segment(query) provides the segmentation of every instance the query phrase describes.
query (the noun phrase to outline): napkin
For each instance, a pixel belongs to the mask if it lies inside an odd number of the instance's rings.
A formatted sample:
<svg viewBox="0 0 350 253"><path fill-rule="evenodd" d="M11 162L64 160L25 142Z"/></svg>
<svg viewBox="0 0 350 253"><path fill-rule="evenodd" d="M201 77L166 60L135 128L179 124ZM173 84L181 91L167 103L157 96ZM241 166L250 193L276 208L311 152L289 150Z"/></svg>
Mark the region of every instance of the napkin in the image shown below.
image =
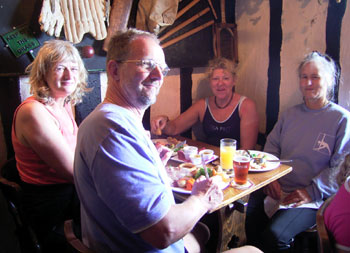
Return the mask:
<svg viewBox="0 0 350 253"><path fill-rule="evenodd" d="M270 218L280 209L284 209L293 208L293 204L288 205L284 205L280 204L289 193L284 192L282 191L280 200L276 200L269 196L265 197L264 202L264 210L267 216ZM321 206L322 202L323 201L319 201L317 202L312 202L300 205L300 206L294 208L310 208L317 209Z"/></svg>

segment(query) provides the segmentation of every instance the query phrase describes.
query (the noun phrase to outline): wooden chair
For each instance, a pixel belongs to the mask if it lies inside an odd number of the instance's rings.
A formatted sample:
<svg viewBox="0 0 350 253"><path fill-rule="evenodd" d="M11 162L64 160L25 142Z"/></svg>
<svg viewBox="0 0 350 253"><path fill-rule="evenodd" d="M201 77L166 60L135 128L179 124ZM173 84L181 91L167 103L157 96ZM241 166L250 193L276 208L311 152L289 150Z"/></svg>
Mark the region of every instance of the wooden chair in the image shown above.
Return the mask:
<svg viewBox="0 0 350 253"><path fill-rule="evenodd" d="M16 228L20 243L22 248L29 249L33 252L38 253L42 253L42 245L40 244L36 234L31 226L30 226L22 209L21 198L22 200L22 189L20 185L20 180L16 166L16 162L14 158L12 158L5 162L3 166L1 166L0 171L0 188L7 202L10 212L14 218L16 224Z"/></svg>
<svg viewBox="0 0 350 253"><path fill-rule="evenodd" d="M73 225L73 220L66 220L64 224L64 233L67 240L70 244L72 246L79 252L82 253L95 253L91 250L86 246L83 243L79 238L77 238L74 232Z"/></svg>
<svg viewBox="0 0 350 253"><path fill-rule="evenodd" d="M327 253L334 252L334 246L332 242L331 237L325 225L324 220L324 213L326 209L333 199L335 195L329 197L322 205L317 212L316 219L317 228L319 243L319 252L322 253Z"/></svg>

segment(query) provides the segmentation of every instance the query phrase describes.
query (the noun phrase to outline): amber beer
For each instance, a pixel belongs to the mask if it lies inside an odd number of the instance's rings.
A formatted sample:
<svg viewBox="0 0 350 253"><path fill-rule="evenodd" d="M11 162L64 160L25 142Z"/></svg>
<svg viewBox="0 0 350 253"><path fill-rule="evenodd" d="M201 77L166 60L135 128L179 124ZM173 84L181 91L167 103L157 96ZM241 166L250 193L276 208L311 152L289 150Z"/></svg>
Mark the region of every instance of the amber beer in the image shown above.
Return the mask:
<svg viewBox="0 0 350 253"><path fill-rule="evenodd" d="M233 160L234 175L234 179L236 184L242 185L247 183L247 178L250 165L250 161L251 159L247 157L238 155L236 153L236 155Z"/></svg>

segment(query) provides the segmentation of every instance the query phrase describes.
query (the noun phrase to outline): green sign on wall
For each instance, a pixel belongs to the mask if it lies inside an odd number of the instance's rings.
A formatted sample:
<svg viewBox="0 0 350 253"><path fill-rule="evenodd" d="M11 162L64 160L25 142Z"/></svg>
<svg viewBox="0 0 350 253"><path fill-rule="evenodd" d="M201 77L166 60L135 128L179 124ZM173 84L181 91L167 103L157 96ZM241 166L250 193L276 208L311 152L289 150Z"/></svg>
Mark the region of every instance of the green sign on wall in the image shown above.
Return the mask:
<svg viewBox="0 0 350 253"><path fill-rule="evenodd" d="M40 45L36 38L33 36L30 30L28 25L24 25L22 26L17 28L12 31L0 36L3 38L3 39L7 44L13 53L17 58L37 47Z"/></svg>

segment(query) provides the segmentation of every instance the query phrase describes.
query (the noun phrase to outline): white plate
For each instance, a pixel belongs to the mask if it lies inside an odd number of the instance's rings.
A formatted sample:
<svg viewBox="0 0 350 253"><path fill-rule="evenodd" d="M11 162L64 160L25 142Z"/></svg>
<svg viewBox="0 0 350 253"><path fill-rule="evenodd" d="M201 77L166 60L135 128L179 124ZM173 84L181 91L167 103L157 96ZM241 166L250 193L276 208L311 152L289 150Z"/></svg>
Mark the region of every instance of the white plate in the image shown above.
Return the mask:
<svg viewBox="0 0 350 253"><path fill-rule="evenodd" d="M266 167L262 169L257 169L251 168L250 167L249 172L263 172L273 170L279 167L281 163L277 162L266 162ZM249 150L252 156L254 154L258 155L260 154L262 155L266 155L266 160L276 160L280 159L271 154L265 152L253 150ZM243 150L237 150L236 153L239 153L248 156L248 154Z"/></svg>
<svg viewBox="0 0 350 253"><path fill-rule="evenodd" d="M175 187L171 187L174 192L185 194L191 194L191 191L189 191L183 188ZM226 189L230 184L230 182L228 182L226 183L222 181L219 186L220 186L222 190Z"/></svg>
<svg viewBox="0 0 350 253"><path fill-rule="evenodd" d="M184 162L192 162L188 160L183 160L179 158L177 154L176 154L170 158L172 160L183 163ZM217 155L213 155L212 158L209 159L205 161L206 164L212 161L213 161L219 157Z"/></svg>

